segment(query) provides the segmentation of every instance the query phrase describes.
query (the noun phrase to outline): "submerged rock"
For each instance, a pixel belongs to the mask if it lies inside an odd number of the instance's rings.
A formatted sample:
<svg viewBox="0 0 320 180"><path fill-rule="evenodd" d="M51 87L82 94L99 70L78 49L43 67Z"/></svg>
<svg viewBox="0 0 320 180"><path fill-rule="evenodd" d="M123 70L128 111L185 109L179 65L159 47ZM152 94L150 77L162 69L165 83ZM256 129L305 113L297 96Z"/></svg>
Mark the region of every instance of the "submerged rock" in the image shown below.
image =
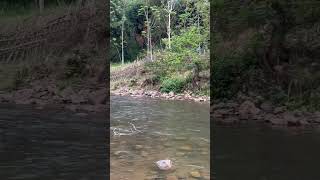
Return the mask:
<svg viewBox="0 0 320 180"><path fill-rule="evenodd" d="M178 178L177 177L173 175L170 175L166 177L166 180L178 180Z"/></svg>
<svg viewBox="0 0 320 180"><path fill-rule="evenodd" d="M135 145L135 149L138 150L144 149L143 148L143 146L141 145Z"/></svg>
<svg viewBox="0 0 320 180"><path fill-rule="evenodd" d="M185 137L175 137L174 140L181 141L187 140L187 138Z"/></svg>
<svg viewBox="0 0 320 180"><path fill-rule="evenodd" d="M176 156L185 156L185 153L183 152L178 152L177 151Z"/></svg>
<svg viewBox="0 0 320 180"><path fill-rule="evenodd" d="M189 173L191 177L196 178L201 178L201 175L199 171L192 171Z"/></svg>
<svg viewBox="0 0 320 180"><path fill-rule="evenodd" d="M160 160L156 162L157 167L161 170L170 170L172 167L172 161L167 159L165 160Z"/></svg>
<svg viewBox="0 0 320 180"><path fill-rule="evenodd" d="M192 151L193 149L191 145L185 145L180 147L179 146L179 150L186 151Z"/></svg>
<svg viewBox="0 0 320 180"><path fill-rule="evenodd" d="M113 153L115 156L120 156L127 155L130 153L127 151L117 151Z"/></svg>

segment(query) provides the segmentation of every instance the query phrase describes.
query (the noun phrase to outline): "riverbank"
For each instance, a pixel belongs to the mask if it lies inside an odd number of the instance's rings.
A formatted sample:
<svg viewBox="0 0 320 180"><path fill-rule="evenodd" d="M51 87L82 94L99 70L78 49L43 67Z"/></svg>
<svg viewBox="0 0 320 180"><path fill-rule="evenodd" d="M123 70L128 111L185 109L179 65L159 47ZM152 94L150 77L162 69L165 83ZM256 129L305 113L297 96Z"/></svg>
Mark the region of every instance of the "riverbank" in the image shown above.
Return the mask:
<svg viewBox="0 0 320 180"><path fill-rule="evenodd" d="M103 4L97 1L95 8L88 6L79 7L71 6L67 9L64 7L59 7L54 11L45 13L40 16L36 13L32 15L28 19L22 18L23 22L16 20L9 23L6 21L1 21L0 36L1 36L0 53L0 103L25 104L31 104L41 108L48 106L60 106L75 111L106 112L107 92L106 78L107 74L106 67L106 46L108 39L104 13Z"/></svg>
<svg viewBox="0 0 320 180"><path fill-rule="evenodd" d="M140 88L142 89L131 89L126 87L122 87L122 88L116 90L112 90L111 93L112 94L122 96L144 97L156 98L160 99L173 100L187 100L192 101L205 103L210 101L210 97L206 96L201 96L192 94L192 92L186 92L178 94L173 93L175 92L166 93L162 93L156 90L147 90Z"/></svg>
<svg viewBox="0 0 320 180"><path fill-rule="evenodd" d="M107 99L106 71L104 59L103 55L92 55L92 54L80 49L75 49L73 53L58 57L48 59L44 62L31 62L11 64L9 63L0 63L0 103L21 104L25 104L34 105L38 108L43 108L47 106L59 106L74 111L105 112Z"/></svg>
<svg viewBox="0 0 320 180"><path fill-rule="evenodd" d="M153 71L147 68L148 64L142 61L136 61L138 62L128 63L124 65L111 65L110 88L111 94L122 96L145 97L156 98L160 99L173 100L180 100L193 101L198 102L205 103L210 101L209 92L201 92L201 88L209 86L209 73L200 73L198 80L195 82L191 82L184 85L186 88L181 92L176 92L171 91L169 92L165 92L161 91L161 84L158 78ZM190 83L196 84L199 86L197 89L189 87Z"/></svg>
<svg viewBox="0 0 320 180"><path fill-rule="evenodd" d="M107 96L107 91L106 87L102 84L89 88L84 86L78 87L69 86L63 89L59 89L57 82L47 79L37 81L33 82L28 86L12 91L8 92L4 91L0 92L0 103L20 104L27 105L33 105L40 109L44 108L48 106L55 106L62 107L75 112L79 111L96 112L105 112L107 107L106 108Z"/></svg>
<svg viewBox="0 0 320 180"><path fill-rule="evenodd" d="M248 98L246 100L236 101L236 100L224 102L220 101L216 101L211 107L211 118L213 118L216 125L229 125L250 124L254 124L271 126L288 127L316 127L320 126L320 111L312 112L300 110L296 110L294 111L290 110L285 106L277 106L269 102L257 102L252 99Z"/></svg>

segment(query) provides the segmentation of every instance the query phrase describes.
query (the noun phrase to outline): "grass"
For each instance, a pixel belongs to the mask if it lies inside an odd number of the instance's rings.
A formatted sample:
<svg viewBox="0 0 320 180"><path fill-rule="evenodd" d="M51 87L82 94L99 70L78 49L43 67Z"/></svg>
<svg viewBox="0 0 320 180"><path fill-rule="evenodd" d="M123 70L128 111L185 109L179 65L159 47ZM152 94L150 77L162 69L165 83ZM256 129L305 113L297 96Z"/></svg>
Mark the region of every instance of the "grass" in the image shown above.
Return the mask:
<svg viewBox="0 0 320 180"><path fill-rule="evenodd" d="M110 71L111 73L115 73L118 72L123 71L128 68L134 67L135 65L139 65L139 61L138 63L134 62L128 62L130 63L126 63L122 65L121 63L111 63L110 66Z"/></svg>

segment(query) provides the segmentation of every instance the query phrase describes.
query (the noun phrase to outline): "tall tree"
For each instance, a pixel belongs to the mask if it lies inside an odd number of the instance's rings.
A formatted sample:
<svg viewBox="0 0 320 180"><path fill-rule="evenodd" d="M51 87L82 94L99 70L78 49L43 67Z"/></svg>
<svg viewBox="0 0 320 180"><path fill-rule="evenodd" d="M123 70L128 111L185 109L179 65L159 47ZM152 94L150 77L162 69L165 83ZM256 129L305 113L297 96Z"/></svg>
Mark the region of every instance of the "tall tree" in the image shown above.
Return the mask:
<svg viewBox="0 0 320 180"><path fill-rule="evenodd" d="M40 14L44 13L43 12L44 6L44 0L39 0L39 6Z"/></svg>
<svg viewBox="0 0 320 180"><path fill-rule="evenodd" d="M145 0L144 3L144 4L139 11L144 14L145 18L146 31L145 33L147 37L147 54L148 54L151 61L153 61L153 54L152 35L152 30L160 18L160 12L158 7L156 6L151 6L150 4L150 0Z"/></svg>
<svg viewBox="0 0 320 180"><path fill-rule="evenodd" d="M111 23L111 27L117 28L120 27L121 29L121 61L123 65L124 63L124 45L125 39L124 41L125 23L126 19L127 7L128 3L127 0L123 0L117 1L111 0ZM116 45L115 43L114 45Z"/></svg>
<svg viewBox="0 0 320 180"><path fill-rule="evenodd" d="M171 30L172 32L171 26L171 22L172 18L171 17L174 12L175 4L176 4L176 0L165 0L167 1L162 1L162 3L164 6L164 8L166 12L168 17L167 22L167 28L168 44L168 49L171 49Z"/></svg>

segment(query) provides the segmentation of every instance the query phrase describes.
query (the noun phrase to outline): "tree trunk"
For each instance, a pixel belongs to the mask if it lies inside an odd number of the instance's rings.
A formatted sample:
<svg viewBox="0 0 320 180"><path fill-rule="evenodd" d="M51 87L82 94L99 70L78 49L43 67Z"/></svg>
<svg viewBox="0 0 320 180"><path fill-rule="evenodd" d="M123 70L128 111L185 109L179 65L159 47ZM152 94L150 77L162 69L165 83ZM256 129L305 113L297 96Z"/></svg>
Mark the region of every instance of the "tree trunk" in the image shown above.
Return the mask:
<svg viewBox="0 0 320 180"><path fill-rule="evenodd" d="M153 51L152 42L151 29L148 30L150 30L149 35L150 33L150 58L152 62L153 60Z"/></svg>
<svg viewBox="0 0 320 180"><path fill-rule="evenodd" d="M171 49L171 1L168 1L168 13L169 11L168 16L168 48Z"/></svg>
<svg viewBox="0 0 320 180"><path fill-rule="evenodd" d="M124 63L124 17L123 19L121 31L121 39L122 53L122 58L121 56L122 62L122 66Z"/></svg>
<svg viewBox="0 0 320 180"><path fill-rule="evenodd" d="M77 3L77 8L81 8L83 5L83 0L78 0Z"/></svg>
<svg viewBox="0 0 320 180"><path fill-rule="evenodd" d="M40 14L44 13L43 12L44 6L44 0L39 0L39 6Z"/></svg>

